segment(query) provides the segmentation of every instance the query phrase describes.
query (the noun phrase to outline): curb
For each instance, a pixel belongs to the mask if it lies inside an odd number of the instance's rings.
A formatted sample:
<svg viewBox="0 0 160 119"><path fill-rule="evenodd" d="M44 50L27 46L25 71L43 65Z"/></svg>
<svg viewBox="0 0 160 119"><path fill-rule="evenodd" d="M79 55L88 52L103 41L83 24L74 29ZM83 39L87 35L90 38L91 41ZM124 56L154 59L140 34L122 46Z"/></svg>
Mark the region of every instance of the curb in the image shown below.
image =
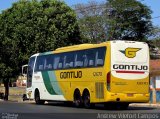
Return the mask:
<svg viewBox="0 0 160 119"><path fill-rule="evenodd" d="M130 104L130 106L134 106L145 107L143 106L152 107L160 107L160 104L159 103L155 104L147 103L134 103Z"/></svg>
<svg viewBox="0 0 160 119"><path fill-rule="evenodd" d="M25 101L21 100L7 100L8 102L12 102L25 103L35 103L35 101L34 100L30 100L29 102L29 100ZM1 99L0 98L0 102L7 102L5 100Z"/></svg>
<svg viewBox="0 0 160 119"><path fill-rule="evenodd" d="M22 100L18 100L18 102L23 103L35 103L35 101L33 100L27 100L23 101L23 98Z"/></svg>

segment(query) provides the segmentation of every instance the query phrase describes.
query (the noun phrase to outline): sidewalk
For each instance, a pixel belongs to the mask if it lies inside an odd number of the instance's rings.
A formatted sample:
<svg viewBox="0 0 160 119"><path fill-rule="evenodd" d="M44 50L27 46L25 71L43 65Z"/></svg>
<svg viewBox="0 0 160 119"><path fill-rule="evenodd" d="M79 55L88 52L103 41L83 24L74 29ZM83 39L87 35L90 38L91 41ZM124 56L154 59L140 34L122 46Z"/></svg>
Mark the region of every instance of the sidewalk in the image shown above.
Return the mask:
<svg viewBox="0 0 160 119"><path fill-rule="evenodd" d="M135 106L142 107L146 106L149 107L160 107L160 103L153 104L151 103L133 103L129 105L131 106Z"/></svg>

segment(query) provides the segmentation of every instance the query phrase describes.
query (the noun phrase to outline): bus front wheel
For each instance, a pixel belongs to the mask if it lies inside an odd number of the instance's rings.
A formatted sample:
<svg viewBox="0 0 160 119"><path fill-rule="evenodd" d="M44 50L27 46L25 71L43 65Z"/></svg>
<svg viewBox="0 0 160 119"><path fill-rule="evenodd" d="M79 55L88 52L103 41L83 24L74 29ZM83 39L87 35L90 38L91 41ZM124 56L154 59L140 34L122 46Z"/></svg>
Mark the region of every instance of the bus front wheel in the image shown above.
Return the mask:
<svg viewBox="0 0 160 119"><path fill-rule="evenodd" d="M35 93L35 100L36 104L44 104L46 102L44 100L40 100L40 94L38 90L36 90Z"/></svg>

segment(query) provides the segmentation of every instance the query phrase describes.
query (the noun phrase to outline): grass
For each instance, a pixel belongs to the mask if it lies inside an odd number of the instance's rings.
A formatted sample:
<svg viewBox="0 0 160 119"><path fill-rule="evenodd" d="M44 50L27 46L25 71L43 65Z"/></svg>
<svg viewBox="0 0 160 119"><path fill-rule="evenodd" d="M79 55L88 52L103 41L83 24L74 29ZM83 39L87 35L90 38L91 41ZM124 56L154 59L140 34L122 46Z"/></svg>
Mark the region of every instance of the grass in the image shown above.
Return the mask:
<svg viewBox="0 0 160 119"><path fill-rule="evenodd" d="M14 94L23 95L25 93L25 89L27 88L23 87L10 87L9 90L9 95L16 95ZM5 90L5 88L4 87L0 87L0 92L4 92Z"/></svg>
<svg viewBox="0 0 160 119"><path fill-rule="evenodd" d="M9 95L8 99L12 101L22 101L22 95L26 93L25 92L26 87L10 87L9 90ZM0 86L0 92L4 93L5 92L5 88L2 86Z"/></svg>

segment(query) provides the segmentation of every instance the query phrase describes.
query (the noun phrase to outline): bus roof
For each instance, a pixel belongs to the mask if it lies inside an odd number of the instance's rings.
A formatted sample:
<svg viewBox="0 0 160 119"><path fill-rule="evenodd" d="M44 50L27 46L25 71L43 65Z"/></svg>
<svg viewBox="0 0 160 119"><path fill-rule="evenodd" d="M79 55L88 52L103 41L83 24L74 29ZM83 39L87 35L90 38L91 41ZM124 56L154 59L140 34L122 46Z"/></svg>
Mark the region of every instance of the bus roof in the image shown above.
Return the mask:
<svg viewBox="0 0 160 119"><path fill-rule="evenodd" d="M81 44L77 45L69 46L58 48L56 50L47 52L39 53L37 53L31 56L32 57L40 55L45 55L49 54L56 53L64 52L77 50L90 48L104 46L107 44L110 44L111 42L116 43L120 42L131 43L135 43L138 41L129 41L119 40L115 40L113 41L108 41L97 44ZM145 44L145 42L140 42L143 43Z"/></svg>
<svg viewBox="0 0 160 119"><path fill-rule="evenodd" d="M98 47L103 46L105 46L101 44L105 44L108 42L103 42L105 43L95 44L83 44L70 46L59 48L57 48L54 52L54 53L65 52L69 51L80 50L84 49Z"/></svg>
<svg viewBox="0 0 160 119"><path fill-rule="evenodd" d="M63 50L72 49L82 48L86 48L90 46L94 46L94 44L79 44L81 45L76 45L64 47L58 48L54 51L59 51Z"/></svg>

